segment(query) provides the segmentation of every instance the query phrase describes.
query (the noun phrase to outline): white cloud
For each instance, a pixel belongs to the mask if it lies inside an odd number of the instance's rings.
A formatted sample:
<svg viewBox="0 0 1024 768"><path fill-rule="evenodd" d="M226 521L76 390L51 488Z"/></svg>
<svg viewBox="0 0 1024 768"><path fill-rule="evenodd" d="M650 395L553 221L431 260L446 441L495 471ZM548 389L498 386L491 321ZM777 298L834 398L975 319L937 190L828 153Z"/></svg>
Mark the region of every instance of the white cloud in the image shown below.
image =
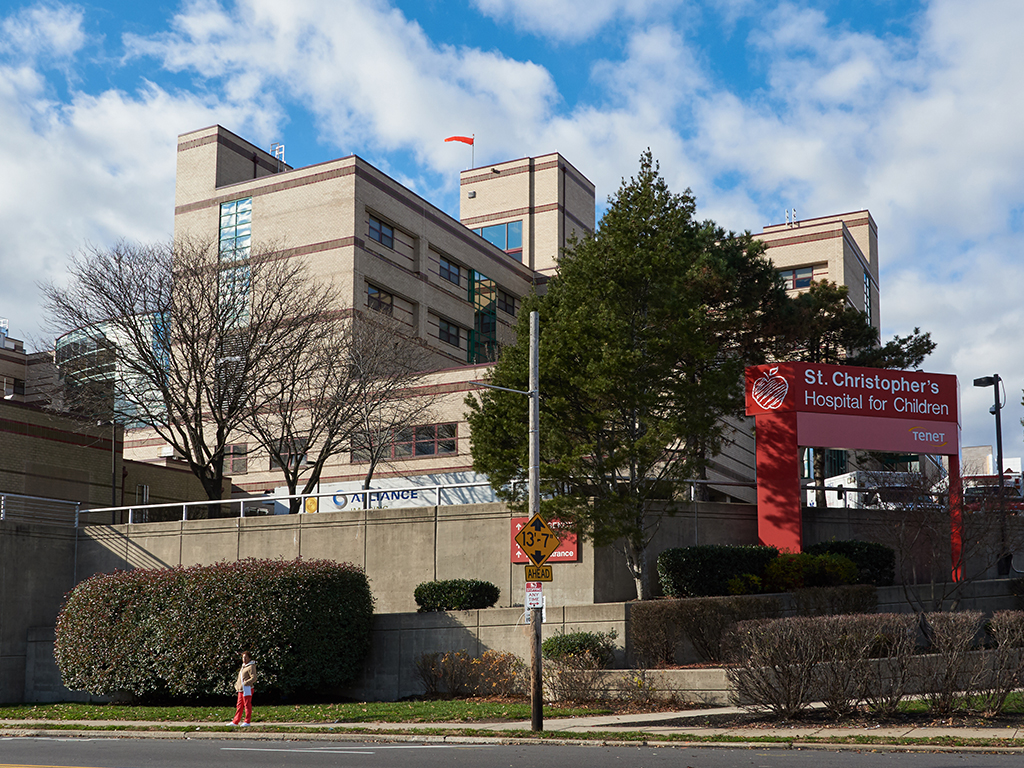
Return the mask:
<svg viewBox="0 0 1024 768"><path fill-rule="evenodd" d="M48 6L38 5L24 9L0 22L0 53L16 52L30 59L62 60L72 56L82 48L86 41L86 36L82 29L83 13L80 8L60 5Z"/></svg>
<svg viewBox="0 0 1024 768"><path fill-rule="evenodd" d="M493 51L434 45L418 24L378 2L301 0L285 5L269 0L242 0L229 11L213 3L191 4L175 20L175 32L154 39L130 38L129 47L135 55L158 56L168 68L194 72L198 77L221 77L227 97L234 102L265 93L268 103L285 98L301 100L316 116L321 134L339 148L372 147L382 151L411 148L431 168L453 173L463 159L440 140L454 133L475 133L491 137L486 147L496 160L516 151L531 128L548 117L557 94L553 78L544 68L528 62L520 62Z"/></svg>
<svg viewBox="0 0 1024 768"><path fill-rule="evenodd" d="M520 29L538 36L557 40L578 41L591 37L603 27L622 20L641 22L656 18L663 18L676 8L689 4L682 0L559 0L555 3L548 0L473 0L473 4L483 13L499 21L510 20Z"/></svg>

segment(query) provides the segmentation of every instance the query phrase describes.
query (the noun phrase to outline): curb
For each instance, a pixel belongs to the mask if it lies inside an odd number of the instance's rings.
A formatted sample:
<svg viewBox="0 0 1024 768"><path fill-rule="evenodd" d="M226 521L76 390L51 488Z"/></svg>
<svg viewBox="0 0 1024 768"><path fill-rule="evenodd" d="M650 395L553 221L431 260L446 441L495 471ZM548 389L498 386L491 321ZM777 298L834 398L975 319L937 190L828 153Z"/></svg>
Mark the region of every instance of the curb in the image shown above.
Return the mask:
<svg viewBox="0 0 1024 768"><path fill-rule="evenodd" d="M791 741L718 741L586 739L553 736L527 738L515 736L466 736L454 734L424 734L390 733L378 731L350 732L341 731L323 732L223 731L201 730L201 726L196 731L53 729L35 727L17 728L0 728L0 738L15 738L162 739L245 740L256 741L391 742L455 744L535 745L676 748L804 750L857 752L982 753L1024 754L1024 746L955 746L923 744L853 744L795 740Z"/></svg>

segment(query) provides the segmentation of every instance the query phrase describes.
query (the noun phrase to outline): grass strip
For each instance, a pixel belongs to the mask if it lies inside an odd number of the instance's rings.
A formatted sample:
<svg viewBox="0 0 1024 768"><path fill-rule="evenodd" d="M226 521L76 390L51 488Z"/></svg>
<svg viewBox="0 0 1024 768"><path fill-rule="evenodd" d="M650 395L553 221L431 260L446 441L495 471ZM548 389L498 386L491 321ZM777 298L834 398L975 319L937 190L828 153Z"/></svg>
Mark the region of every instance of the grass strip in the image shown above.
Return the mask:
<svg viewBox="0 0 1024 768"><path fill-rule="evenodd" d="M526 702L502 702L463 700L445 701L371 702L256 706L256 715L260 720L288 723L347 723L390 722L407 723L504 721L527 720L531 719L531 705ZM235 707L185 706L128 706L124 705L60 703L44 705L18 705L0 706L0 719L15 720L95 720L222 723L233 718ZM613 710L575 707L544 707L545 717L558 718L608 714Z"/></svg>

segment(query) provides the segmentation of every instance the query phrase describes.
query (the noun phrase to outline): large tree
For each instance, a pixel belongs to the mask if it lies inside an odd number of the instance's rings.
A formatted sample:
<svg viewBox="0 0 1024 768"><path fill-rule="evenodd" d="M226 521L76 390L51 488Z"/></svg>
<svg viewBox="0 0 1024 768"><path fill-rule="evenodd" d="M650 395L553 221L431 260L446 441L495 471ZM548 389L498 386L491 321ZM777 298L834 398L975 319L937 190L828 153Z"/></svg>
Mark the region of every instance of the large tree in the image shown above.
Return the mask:
<svg viewBox="0 0 1024 768"><path fill-rule="evenodd" d="M67 283L43 285L46 306L55 330L77 341L61 361L67 396L65 406L89 416L110 412L120 424L150 427L184 459L212 501L222 497L225 447L255 413L266 409L278 392L271 384L283 368L319 337L337 303L331 291L311 278L299 259L283 259L268 249L253 248L241 255L220 253L216 244L182 240L164 245L138 245L122 242L108 249L90 248L71 258ZM97 412L97 397L77 398L82 391L106 392L107 400ZM98 349L93 359L75 353Z"/></svg>
<svg viewBox="0 0 1024 768"><path fill-rule="evenodd" d="M699 476L724 439L723 417L742 411L742 374L744 366L761 358L766 329L774 329L786 296L773 265L763 256L763 246L748 235L729 234L711 222L697 222L693 195L671 193L649 151L641 156L638 176L622 183L595 233L569 245L544 296L524 301L515 344L503 348L493 372L493 385L525 391L528 379L528 314L534 308L540 310L541 466L543 509L601 545L620 540L640 598L652 595L646 549L663 513L671 512L688 481ZM527 397L490 389L479 400L468 398L474 465L504 498L520 505L527 464Z"/></svg>
<svg viewBox="0 0 1024 768"><path fill-rule="evenodd" d="M303 349L273 370L267 382L271 395L268 402L245 420L244 428L270 456L285 478L290 495L315 493L327 461L345 451L352 451L358 461L367 462L366 488L396 430L413 429L435 401L433 395L410 391L428 364L426 350L409 336L400 323L383 313L371 312L327 321ZM299 499L291 499L290 512L298 512ZM380 440L369 441L370 433Z"/></svg>

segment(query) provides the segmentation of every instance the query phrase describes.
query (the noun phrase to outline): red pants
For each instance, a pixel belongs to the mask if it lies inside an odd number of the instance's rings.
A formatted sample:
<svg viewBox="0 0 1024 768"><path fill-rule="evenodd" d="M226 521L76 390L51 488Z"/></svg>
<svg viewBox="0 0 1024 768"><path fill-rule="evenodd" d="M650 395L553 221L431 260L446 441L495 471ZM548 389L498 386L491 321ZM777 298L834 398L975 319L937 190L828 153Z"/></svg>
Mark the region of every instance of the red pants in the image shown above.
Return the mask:
<svg viewBox="0 0 1024 768"><path fill-rule="evenodd" d="M245 722L247 723L251 722L252 710L252 695L246 696L242 692L238 692L237 697L236 713L232 722L237 725L242 719L244 712Z"/></svg>

